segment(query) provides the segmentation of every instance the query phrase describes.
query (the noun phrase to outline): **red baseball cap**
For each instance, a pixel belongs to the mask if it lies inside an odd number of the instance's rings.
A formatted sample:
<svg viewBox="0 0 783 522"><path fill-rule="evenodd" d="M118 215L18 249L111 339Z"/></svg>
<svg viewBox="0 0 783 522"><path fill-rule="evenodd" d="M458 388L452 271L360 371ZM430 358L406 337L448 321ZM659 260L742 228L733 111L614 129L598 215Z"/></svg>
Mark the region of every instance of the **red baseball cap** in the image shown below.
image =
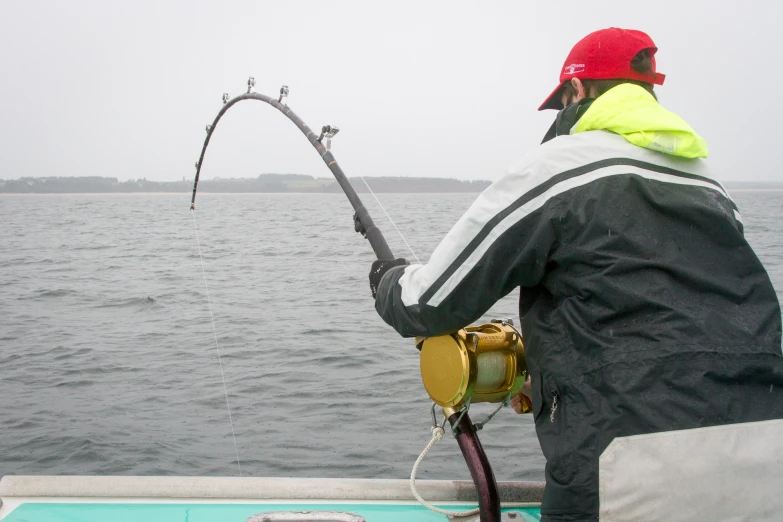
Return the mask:
<svg viewBox="0 0 783 522"><path fill-rule="evenodd" d="M663 84L666 75L655 72L656 67L654 55L657 49L651 38L643 31L615 28L608 28L591 33L578 42L572 49L565 61L560 76L560 83L538 109L563 109L559 93L564 84L573 78L602 80L607 79L632 79L659 85ZM640 73L631 68L631 62L637 53L645 49L649 50L652 64L652 72Z"/></svg>

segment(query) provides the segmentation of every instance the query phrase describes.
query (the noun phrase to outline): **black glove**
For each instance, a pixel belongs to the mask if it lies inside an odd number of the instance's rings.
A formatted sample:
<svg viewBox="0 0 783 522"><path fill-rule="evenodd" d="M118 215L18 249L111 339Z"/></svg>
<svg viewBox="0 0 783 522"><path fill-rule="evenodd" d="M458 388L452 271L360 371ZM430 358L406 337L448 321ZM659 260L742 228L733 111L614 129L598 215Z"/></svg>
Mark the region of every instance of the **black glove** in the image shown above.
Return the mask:
<svg viewBox="0 0 783 522"><path fill-rule="evenodd" d="M372 296L374 299L376 296L377 289L384 274L392 267L409 265L408 260L402 258L391 260L377 260L373 262L369 276L369 279Z"/></svg>
<svg viewBox="0 0 783 522"><path fill-rule="evenodd" d="M355 231L358 233L362 234L363 237L366 237L366 229L361 221L359 217L359 213L355 212L353 217L354 221Z"/></svg>

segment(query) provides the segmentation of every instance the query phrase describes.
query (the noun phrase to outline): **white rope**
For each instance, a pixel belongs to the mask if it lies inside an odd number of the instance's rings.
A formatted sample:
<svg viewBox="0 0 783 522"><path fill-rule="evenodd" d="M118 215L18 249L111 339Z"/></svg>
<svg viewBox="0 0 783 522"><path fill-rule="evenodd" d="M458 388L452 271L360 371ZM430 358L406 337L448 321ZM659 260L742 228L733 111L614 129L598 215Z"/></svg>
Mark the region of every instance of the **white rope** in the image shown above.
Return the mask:
<svg viewBox="0 0 783 522"><path fill-rule="evenodd" d="M422 264L421 263L415 253L410 246L405 238L379 200L368 184L364 178L360 176L360 177L367 187L371 194L374 198L389 220L415 259L418 264Z"/></svg>
<svg viewBox="0 0 783 522"><path fill-rule="evenodd" d="M423 460L425 456L434 445L441 440L444 435L444 430L439 426L432 426L432 438L418 458L415 463L411 473L410 482L411 491L417 500L428 509L448 516L459 517L465 517L477 514L481 511L479 508L466 511L450 511L439 508L431 504L422 498L416 489L415 484L415 479L418 468Z"/></svg>
<svg viewBox="0 0 783 522"><path fill-rule="evenodd" d="M195 211L191 210L197 242L203 277L208 303L209 312L215 341L219 364L224 390L225 397L234 445L240 478L242 475L241 467L238 450L229 401L226 382L223 368L218 340L216 332L215 324L205 272L203 258L201 250L197 226L196 227Z"/></svg>

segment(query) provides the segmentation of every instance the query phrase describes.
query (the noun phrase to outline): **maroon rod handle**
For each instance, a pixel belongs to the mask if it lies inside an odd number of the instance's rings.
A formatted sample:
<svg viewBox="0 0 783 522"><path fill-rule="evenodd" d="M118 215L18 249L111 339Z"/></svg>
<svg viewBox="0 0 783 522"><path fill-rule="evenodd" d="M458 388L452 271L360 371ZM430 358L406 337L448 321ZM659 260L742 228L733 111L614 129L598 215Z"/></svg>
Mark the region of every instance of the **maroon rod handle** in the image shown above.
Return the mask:
<svg viewBox="0 0 783 522"><path fill-rule="evenodd" d="M500 505L500 497L495 477L487 457L484 451L475 428L467 412L458 412L451 415L448 420L456 434L456 439L477 490L481 522L500 522L501 518Z"/></svg>

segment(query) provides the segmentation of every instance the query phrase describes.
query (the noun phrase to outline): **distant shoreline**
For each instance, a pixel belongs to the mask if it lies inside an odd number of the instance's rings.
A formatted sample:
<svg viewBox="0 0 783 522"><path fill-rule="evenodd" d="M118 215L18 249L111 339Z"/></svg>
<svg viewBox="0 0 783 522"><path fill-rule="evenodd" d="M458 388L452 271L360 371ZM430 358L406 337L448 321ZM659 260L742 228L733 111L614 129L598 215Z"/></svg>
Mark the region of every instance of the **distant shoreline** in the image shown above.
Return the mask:
<svg viewBox="0 0 783 522"><path fill-rule="evenodd" d="M191 195L193 188L193 181L184 178L179 181L150 181L145 178L123 181L113 177L92 176L76 177L51 176L47 177L29 177L12 180L0 180L0 194L21 195L92 195L96 194L115 195L137 194L142 195ZM300 174L280 174L266 173L254 178L217 178L201 180L199 187L199 195L216 194L344 194L336 179L321 178ZM367 177L371 184L370 191L361 178L348 178L357 194L381 193L388 194L446 194L467 193L478 194L491 185L489 180L461 180L449 178L388 176ZM724 181L723 185L731 192L783 192L783 182L743 181Z"/></svg>
<svg viewBox="0 0 783 522"><path fill-rule="evenodd" d="M191 196L193 192L89 192L33 193L9 193L0 192L0 197L5 196L91 196L99 195L104 196L187 196ZM345 197L343 193L331 192L203 192L199 192L197 196L248 195L278 195L282 196L291 195L315 195L336 196ZM402 195L421 194L474 194L478 196L479 192L455 191L429 192L377 192L375 193L384 194L398 194ZM783 191L783 189L758 189L761 190L779 190ZM368 195L370 192L361 192L362 195Z"/></svg>
<svg viewBox="0 0 783 522"><path fill-rule="evenodd" d="M155 194L191 194L193 189L193 181L183 179L175 182L146 180L146 178L124 181L111 177L88 176L84 177L47 177L0 180L0 193L11 194L119 194L132 193ZM255 178L219 178L200 180L199 193L258 193L262 194L283 193L311 193L342 194L343 191L336 179L322 178L299 174L262 174ZM383 193L480 193L492 183L485 180L459 180L451 178L439 178L387 176L371 177L372 192ZM369 189L356 178L348 178L357 193L370 193Z"/></svg>
<svg viewBox="0 0 783 522"><path fill-rule="evenodd" d="M739 192L783 192L783 188L731 188L729 185L727 188L730 192L734 193Z"/></svg>

